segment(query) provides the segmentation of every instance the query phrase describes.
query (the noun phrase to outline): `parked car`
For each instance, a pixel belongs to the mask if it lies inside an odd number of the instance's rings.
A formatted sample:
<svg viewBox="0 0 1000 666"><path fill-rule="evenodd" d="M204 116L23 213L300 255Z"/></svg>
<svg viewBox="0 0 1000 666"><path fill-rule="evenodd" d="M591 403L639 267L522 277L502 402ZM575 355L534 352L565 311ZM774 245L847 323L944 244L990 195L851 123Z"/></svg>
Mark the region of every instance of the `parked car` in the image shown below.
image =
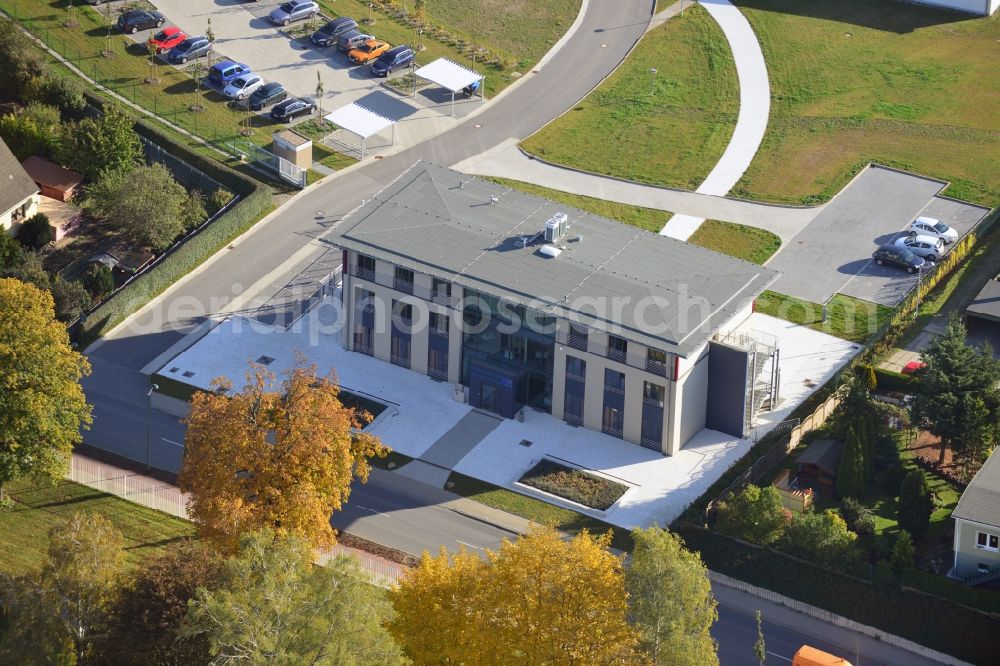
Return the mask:
<svg viewBox="0 0 1000 666"><path fill-rule="evenodd" d="M225 87L229 82L238 77L251 71L248 65L227 60L224 60L217 63L210 68L208 75L208 79L221 87Z"/></svg>
<svg viewBox="0 0 1000 666"><path fill-rule="evenodd" d="M90 5L95 6L99 5L105 2L109 2L112 0L85 0L86 3Z"/></svg>
<svg viewBox="0 0 1000 666"><path fill-rule="evenodd" d="M905 248L889 245L882 245L873 253L872 257L877 265L881 266L886 264L905 269L908 273L913 273L926 267L928 262L914 254L914 253Z"/></svg>
<svg viewBox="0 0 1000 666"><path fill-rule="evenodd" d="M319 5L311 0L289 0L273 10L269 15L269 20L276 25L281 25L286 26L293 22L301 20L313 18L319 14Z"/></svg>
<svg viewBox="0 0 1000 666"><path fill-rule="evenodd" d="M386 77L394 70L408 66L415 61L415 53L413 49L408 46L397 46L387 51L371 63L371 71L375 76Z"/></svg>
<svg viewBox="0 0 1000 666"><path fill-rule="evenodd" d="M918 234L931 236L941 238L945 244L949 244L957 240L958 234L956 230L934 218L928 217L918 217L910 224L910 229Z"/></svg>
<svg viewBox="0 0 1000 666"><path fill-rule="evenodd" d="M311 39L312 43L321 46L330 46L343 34L358 27L357 23L353 18L347 17L339 17L330 21L312 34Z"/></svg>
<svg viewBox="0 0 1000 666"><path fill-rule="evenodd" d="M202 36L198 37L189 37L170 50L167 57L170 62L184 64L190 59L204 56L212 51L212 45L206 37Z"/></svg>
<svg viewBox="0 0 1000 666"><path fill-rule="evenodd" d="M299 116L310 115L316 112L317 105L314 99L305 97L307 98L296 98L288 99L280 103L273 107L270 114L273 119L278 120L289 121Z"/></svg>
<svg viewBox="0 0 1000 666"><path fill-rule="evenodd" d="M123 13L119 16L116 25L123 33L133 34L140 30L160 27L165 23L165 18L160 12L149 10L131 10Z"/></svg>
<svg viewBox="0 0 1000 666"><path fill-rule="evenodd" d="M376 39L369 39L359 46L353 49L347 54L350 61L356 64L365 64L377 58L390 49L390 45L384 41Z"/></svg>
<svg viewBox="0 0 1000 666"><path fill-rule="evenodd" d="M344 53L348 53L353 49L362 44L373 37L356 29L352 29L341 34L337 41L338 50Z"/></svg>
<svg viewBox="0 0 1000 666"><path fill-rule="evenodd" d="M147 42L150 47L155 48L156 53L159 54L172 49L184 41L188 36L178 28L173 26L165 28L149 38Z"/></svg>
<svg viewBox="0 0 1000 666"><path fill-rule="evenodd" d="M223 90L223 94L232 99L242 100L248 97L264 84L262 77L256 74L250 72L234 78Z"/></svg>
<svg viewBox="0 0 1000 666"><path fill-rule="evenodd" d="M944 252L944 241L939 238L923 235L912 234L901 237L895 241L894 245L898 247L904 247L918 256L933 262L937 260Z"/></svg>
<svg viewBox="0 0 1000 666"><path fill-rule="evenodd" d="M251 110L258 111L273 104L284 101L288 97L288 93L280 83L275 82L271 82L258 87L249 98L248 103Z"/></svg>

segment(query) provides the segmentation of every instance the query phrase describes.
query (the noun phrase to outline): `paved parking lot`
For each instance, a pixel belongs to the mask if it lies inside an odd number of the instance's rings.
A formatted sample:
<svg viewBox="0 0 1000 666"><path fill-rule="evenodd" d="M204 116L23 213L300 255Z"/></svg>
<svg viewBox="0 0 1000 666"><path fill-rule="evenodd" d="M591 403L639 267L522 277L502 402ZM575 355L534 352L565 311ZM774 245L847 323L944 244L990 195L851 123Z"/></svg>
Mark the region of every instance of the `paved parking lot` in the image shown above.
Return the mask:
<svg viewBox="0 0 1000 666"><path fill-rule="evenodd" d="M838 292L868 301L894 306L916 285L917 277L897 268L875 265L870 255L880 244L891 244L916 216L925 215L937 218L955 228L962 237L987 213L989 209L937 196L946 183L877 166L865 170L820 211L814 219L785 245L766 265L784 273L771 289L777 292L817 303L823 303Z"/></svg>
<svg viewBox="0 0 1000 666"><path fill-rule="evenodd" d="M191 35L205 35L209 18L216 37L216 59L226 58L247 64L267 81L279 81L294 96L315 96L318 72L322 78L325 92L322 105L325 113L355 101L397 122L395 149L402 149L448 129L456 121L451 116L450 93L435 87L419 90L414 98L400 94L382 85L385 80L373 77L365 66L351 66L345 55L334 47L322 48L312 47L307 38L293 40L265 18L280 3L276 0L246 3L235 0L215 0L209 3L196 3L189 0L151 0L167 18L167 25L175 25ZM479 100L458 99L456 105L456 119L480 107ZM389 136L383 141L371 140L368 145L378 151L379 144L388 150ZM141 42L149 35L140 32L136 37ZM418 64L427 64L418 55Z"/></svg>

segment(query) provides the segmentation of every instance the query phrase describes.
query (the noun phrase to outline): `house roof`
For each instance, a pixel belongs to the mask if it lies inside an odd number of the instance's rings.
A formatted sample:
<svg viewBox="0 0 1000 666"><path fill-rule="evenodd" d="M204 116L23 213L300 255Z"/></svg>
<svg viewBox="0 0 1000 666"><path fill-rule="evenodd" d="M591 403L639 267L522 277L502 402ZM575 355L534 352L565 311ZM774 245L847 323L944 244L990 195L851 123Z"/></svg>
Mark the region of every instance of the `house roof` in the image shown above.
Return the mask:
<svg viewBox="0 0 1000 666"><path fill-rule="evenodd" d="M816 441L809 445L803 453L799 455L795 462L799 465L812 464L832 476L836 475L843 448L843 442L831 439L825 439Z"/></svg>
<svg viewBox="0 0 1000 666"><path fill-rule="evenodd" d="M637 342L683 356L692 353L779 276L778 272L750 263L428 163L419 162L341 223L331 242L362 253L519 304L548 315L564 317ZM561 249L556 257L543 256L542 235L547 221L559 212L567 214L568 231L556 244Z"/></svg>
<svg viewBox="0 0 1000 666"><path fill-rule="evenodd" d="M32 156L21 163L24 169L38 186L47 186L60 191L65 191L79 185L83 179L82 175L74 171L62 167L38 156Z"/></svg>
<svg viewBox="0 0 1000 666"><path fill-rule="evenodd" d="M0 137L0 213L6 212L22 204L24 200L39 192L39 188L18 161L4 141Z"/></svg>
<svg viewBox="0 0 1000 666"><path fill-rule="evenodd" d="M1000 527L1000 447L997 447L974 477L965 490L952 514L954 518L972 521L988 525Z"/></svg>
<svg viewBox="0 0 1000 666"><path fill-rule="evenodd" d="M976 297L967 308L967 313L976 317L989 320L1000 323L1000 276L988 281Z"/></svg>

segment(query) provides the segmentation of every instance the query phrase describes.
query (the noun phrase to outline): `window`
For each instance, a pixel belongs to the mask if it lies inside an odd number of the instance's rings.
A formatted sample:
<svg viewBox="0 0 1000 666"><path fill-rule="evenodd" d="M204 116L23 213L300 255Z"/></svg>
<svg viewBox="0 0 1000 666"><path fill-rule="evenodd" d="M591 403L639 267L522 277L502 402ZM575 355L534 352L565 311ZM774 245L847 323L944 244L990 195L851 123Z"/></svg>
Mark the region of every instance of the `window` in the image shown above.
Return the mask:
<svg viewBox="0 0 1000 666"><path fill-rule="evenodd" d="M357 275L366 279L374 279L375 269L375 259L369 256L360 254L357 256L356 275Z"/></svg>
<svg viewBox="0 0 1000 666"><path fill-rule="evenodd" d="M647 382L644 382L644 399L656 403L661 407L663 406L665 390L663 386Z"/></svg>
<svg viewBox="0 0 1000 666"><path fill-rule="evenodd" d="M393 316L402 322L400 323L408 324L412 322L412 304L402 302L394 300L393 303Z"/></svg>
<svg viewBox="0 0 1000 666"><path fill-rule="evenodd" d="M429 316L429 325L431 332L441 334L447 336L449 327L448 316L438 313L431 312Z"/></svg>
<svg viewBox="0 0 1000 666"><path fill-rule="evenodd" d="M432 293L432 297L447 297L451 295L451 283L435 278L433 280Z"/></svg>
<svg viewBox="0 0 1000 666"><path fill-rule="evenodd" d="M608 335L608 344L607 357L624 362L627 352L627 342L625 339L612 335Z"/></svg>
<svg viewBox="0 0 1000 666"><path fill-rule="evenodd" d="M623 392L625 388L625 374L611 369L605 369L605 388Z"/></svg>
<svg viewBox="0 0 1000 666"><path fill-rule="evenodd" d="M566 356L566 371L567 375L574 375L578 377L585 377L586 373L586 362L582 359L571 356Z"/></svg>
<svg viewBox="0 0 1000 666"><path fill-rule="evenodd" d="M588 329L584 326L578 324L570 323L569 329L568 342L569 346L581 350L586 351L588 346Z"/></svg>
<svg viewBox="0 0 1000 666"><path fill-rule="evenodd" d="M412 270L411 270L396 266L394 270L394 288L411 294L413 290L414 274Z"/></svg>
<svg viewBox="0 0 1000 666"><path fill-rule="evenodd" d="M977 532L977 538L976 547L982 549L988 550L996 552L1000 551L1000 535L989 534L981 532Z"/></svg>

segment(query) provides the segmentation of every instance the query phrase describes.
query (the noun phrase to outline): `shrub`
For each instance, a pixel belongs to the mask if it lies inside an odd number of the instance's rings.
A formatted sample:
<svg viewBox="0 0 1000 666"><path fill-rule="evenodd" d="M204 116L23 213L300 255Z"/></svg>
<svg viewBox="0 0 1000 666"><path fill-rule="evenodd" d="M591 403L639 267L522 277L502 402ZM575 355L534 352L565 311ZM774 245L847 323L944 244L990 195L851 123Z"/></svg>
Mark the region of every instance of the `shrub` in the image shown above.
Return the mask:
<svg viewBox="0 0 1000 666"><path fill-rule="evenodd" d="M206 204L207 211L209 216L213 215L223 208L227 204L232 200L233 194L227 190L220 188L218 188L207 197Z"/></svg>
<svg viewBox="0 0 1000 666"><path fill-rule="evenodd" d="M84 286L88 291L93 299L99 301L114 289L114 279L111 270L103 264L99 263L92 263L87 268L81 281Z"/></svg>
<svg viewBox="0 0 1000 666"><path fill-rule="evenodd" d="M876 384L877 390L902 393L909 393L912 389L912 376L882 368L875 368Z"/></svg>
<svg viewBox="0 0 1000 666"><path fill-rule="evenodd" d="M716 528L729 535L755 543L765 545L773 543L780 538L791 520L790 512L782 506L780 494L772 485L764 488L751 484L725 502L719 504Z"/></svg>
<svg viewBox="0 0 1000 666"><path fill-rule="evenodd" d="M56 318L63 322L69 323L75 321L91 304L91 298L86 288L78 281L66 281L57 275L52 281L51 290L54 301Z"/></svg>
<svg viewBox="0 0 1000 666"><path fill-rule="evenodd" d="M868 536L874 534L875 528L875 520L870 509L864 506L853 498L848 498L843 501L840 511L849 529L860 536Z"/></svg>
<svg viewBox="0 0 1000 666"><path fill-rule="evenodd" d="M908 531L901 530L893 546L890 560L892 569L900 575L913 567L915 552L913 541Z"/></svg>
<svg viewBox="0 0 1000 666"><path fill-rule="evenodd" d="M850 560L855 556L854 545L857 535L848 530L846 522L834 510L828 510L822 513L807 512L794 514L792 521L779 542L779 547L787 553L823 564L838 565Z"/></svg>
<svg viewBox="0 0 1000 666"><path fill-rule="evenodd" d="M52 241L52 230L47 216L41 213L37 213L27 220L20 228L17 235L18 240L27 248L31 250L37 250L43 247Z"/></svg>
<svg viewBox="0 0 1000 666"><path fill-rule="evenodd" d="M520 482L552 494L598 510L607 510L629 489L625 485L576 469L549 460L543 459L521 477Z"/></svg>
<svg viewBox="0 0 1000 666"><path fill-rule="evenodd" d="M915 540L920 540L926 533L929 526L930 516L934 509L934 502L923 472L919 469L910 471L904 478L899 490L899 526L911 534Z"/></svg>

